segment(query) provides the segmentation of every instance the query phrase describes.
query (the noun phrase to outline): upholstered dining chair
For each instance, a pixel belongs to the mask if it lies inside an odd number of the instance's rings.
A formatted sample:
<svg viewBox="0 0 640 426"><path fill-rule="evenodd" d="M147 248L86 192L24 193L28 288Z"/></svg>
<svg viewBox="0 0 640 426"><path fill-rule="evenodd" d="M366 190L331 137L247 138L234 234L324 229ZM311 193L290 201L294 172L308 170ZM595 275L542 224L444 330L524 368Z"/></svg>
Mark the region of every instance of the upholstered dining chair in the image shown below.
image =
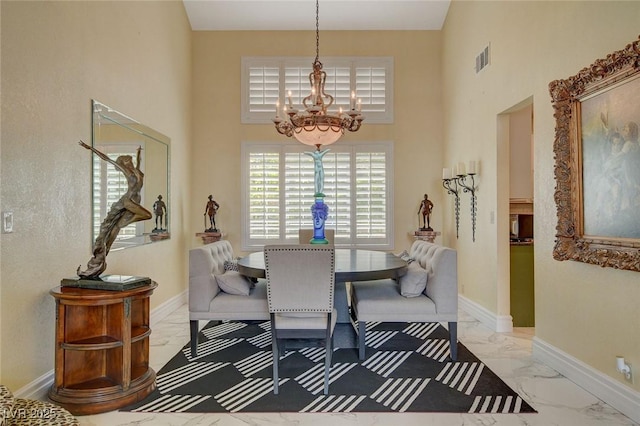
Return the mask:
<svg viewBox="0 0 640 426"><path fill-rule="evenodd" d="M299 231L299 244L309 244L310 240L313 239L314 231L311 227L311 229L300 228ZM329 242L329 244L334 244L335 236L335 230L331 229L325 229L325 237Z"/></svg>
<svg viewBox="0 0 640 426"><path fill-rule="evenodd" d="M329 384L329 376L333 347L333 337L337 316L333 303L334 299L335 254L333 245L277 245L265 246L264 255L267 284L267 293L271 324L273 364L274 395L279 393L279 356L285 352L285 339L311 339L323 341L325 349L324 394L328 394Z"/></svg>

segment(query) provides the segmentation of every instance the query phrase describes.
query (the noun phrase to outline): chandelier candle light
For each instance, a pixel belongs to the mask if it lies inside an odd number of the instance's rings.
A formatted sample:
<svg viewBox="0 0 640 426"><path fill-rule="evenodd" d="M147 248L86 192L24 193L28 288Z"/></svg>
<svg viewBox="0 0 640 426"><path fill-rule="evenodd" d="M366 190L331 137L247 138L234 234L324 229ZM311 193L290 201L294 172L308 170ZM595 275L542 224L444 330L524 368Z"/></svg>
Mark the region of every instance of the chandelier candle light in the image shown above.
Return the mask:
<svg viewBox="0 0 640 426"><path fill-rule="evenodd" d="M326 73L319 59L319 0L316 0L316 57L312 64L313 70L309 75L311 93L302 100L302 110L294 109L290 90L287 94L287 100L283 104L283 118L279 116L280 102L276 101L276 115L273 121L278 132L288 137L292 136L303 144L316 147L316 151L312 153L304 153L313 157L315 172L315 203L311 208L314 221L314 237L309 243L316 244L328 244L324 236L324 225L328 212L328 207L324 203L324 195L322 191L324 177L322 158L328 150L321 150L321 146L326 146L334 143L344 134L345 129L351 132L359 131L364 118L361 113L361 100L356 100L356 93L352 92L348 111L344 113L341 107L337 112L328 111L334 102L334 97L325 92Z"/></svg>
<svg viewBox="0 0 640 426"><path fill-rule="evenodd" d="M459 162L455 168L443 168L443 173L442 178L443 182L443 186L447 191L448 194L455 196L455 200L456 236L458 238L459 218L459 187L462 188L463 192L471 194L471 207L472 229L472 238L475 243L476 220L477 208L477 199L475 193L477 189L474 178L477 173L475 161L470 161L467 173L464 162ZM466 182L467 177L470 177L470 182Z"/></svg>

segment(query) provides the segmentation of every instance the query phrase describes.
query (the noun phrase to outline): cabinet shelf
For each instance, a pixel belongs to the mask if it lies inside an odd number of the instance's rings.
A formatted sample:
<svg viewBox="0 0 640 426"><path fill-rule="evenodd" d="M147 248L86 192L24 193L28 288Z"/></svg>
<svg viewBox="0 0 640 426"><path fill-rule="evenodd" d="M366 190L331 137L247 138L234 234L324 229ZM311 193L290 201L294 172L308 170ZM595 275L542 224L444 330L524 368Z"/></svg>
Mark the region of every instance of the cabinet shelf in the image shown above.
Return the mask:
<svg viewBox="0 0 640 426"><path fill-rule="evenodd" d="M157 285L154 281L147 285L125 290L102 290L73 287L56 287L50 291L56 302L55 380L49 391L49 398L76 415L94 414L118 409L141 400L156 388L155 373L149 366L149 337L152 331L149 325L150 297Z"/></svg>
<svg viewBox="0 0 640 426"><path fill-rule="evenodd" d="M118 383L114 382L113 378L105 377L97 377L90 380L83 382L74 384L67 387L68 390L83 391L89 391L100 390L104 392L108 392L109 390L113 391L121 387Z"/></svg>
<svg viewBox="0 0 640 426"><path fill-rule="evenodd" d="M131 338L132 342L136 342L143 339L147 338L151 333L151 328L147 326L141 326L139 327L133 327L131 333Z"/></svg>
<svg viewBox="0 0 640 426"><path fill-rule="evenodd" d="M68 350L101 350L114 348L119 347L123 345L122 341L110 336L98 336L89 338L65 343L66 342L61 343L62 348Z"/></svg>

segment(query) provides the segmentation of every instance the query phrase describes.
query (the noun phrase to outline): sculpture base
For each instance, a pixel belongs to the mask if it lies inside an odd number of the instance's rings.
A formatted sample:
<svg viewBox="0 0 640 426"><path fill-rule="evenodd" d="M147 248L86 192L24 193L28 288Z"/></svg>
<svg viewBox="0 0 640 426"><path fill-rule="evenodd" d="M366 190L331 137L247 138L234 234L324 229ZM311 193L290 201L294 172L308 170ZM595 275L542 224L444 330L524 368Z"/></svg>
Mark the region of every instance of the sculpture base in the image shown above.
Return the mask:
<svg viewBox="0 0 640 426"><path fill-rule="evenodd" d="M431 230L423 230L421 229L414 232L414 237L417 239L427 241L431 243L434 243L436 237L442 234L439 232Z"/></svg>
<svg viewBox="0 0 640 426"><path fill-rule="evenodd" d="M326 238L324 239L316 239L314 238L309 241L310 244L329 244L329 242Z"/></svg>
<svg viewBox="0 0 640 426"><path fill-rule="evenodd" d="M121 275L104 275L97 279L90 279L77 277L71 278L65 278L61 280L61 287L72 287L103 290L120 291L139 287L151 284L151 279L148 277L144 277Z"/></svg>
<svg viewBox="0 0 640 426"><path fill-rule="evenodd" d="M218 231L213 232L207 231L206 231L202 233L196 233L196 237L201 237L204 244L207 244L219 241L222 237L222 233Z"/></svg>
<svg viewBox="0 0 640 426"><path fill-rule="evenodd" d="M164 231L158 231L154 230L150 235L149 233L149 237L151 241L158 241L170 238L170 234L168 232Z"/></svg>

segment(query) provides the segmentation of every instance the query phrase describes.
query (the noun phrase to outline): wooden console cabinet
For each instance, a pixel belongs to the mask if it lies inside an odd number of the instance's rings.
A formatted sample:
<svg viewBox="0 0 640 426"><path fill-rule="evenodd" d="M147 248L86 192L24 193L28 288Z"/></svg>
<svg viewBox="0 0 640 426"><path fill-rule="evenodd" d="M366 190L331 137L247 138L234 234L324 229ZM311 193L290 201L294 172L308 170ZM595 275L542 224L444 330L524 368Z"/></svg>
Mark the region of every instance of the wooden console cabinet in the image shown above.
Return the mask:
<svg viewBox="0 0 640 426"><path fill-rule="evenodd" d="M151 331L149 321L150 297L158 283L152 282L147 285L131 289L119 291L100 290L70 287L56 287L50 291L56 302L55 380L49 391L49 398L76 415L94 414L118 409L141 400L155 389L155 373L149 366L149 338Z"/></svg>

